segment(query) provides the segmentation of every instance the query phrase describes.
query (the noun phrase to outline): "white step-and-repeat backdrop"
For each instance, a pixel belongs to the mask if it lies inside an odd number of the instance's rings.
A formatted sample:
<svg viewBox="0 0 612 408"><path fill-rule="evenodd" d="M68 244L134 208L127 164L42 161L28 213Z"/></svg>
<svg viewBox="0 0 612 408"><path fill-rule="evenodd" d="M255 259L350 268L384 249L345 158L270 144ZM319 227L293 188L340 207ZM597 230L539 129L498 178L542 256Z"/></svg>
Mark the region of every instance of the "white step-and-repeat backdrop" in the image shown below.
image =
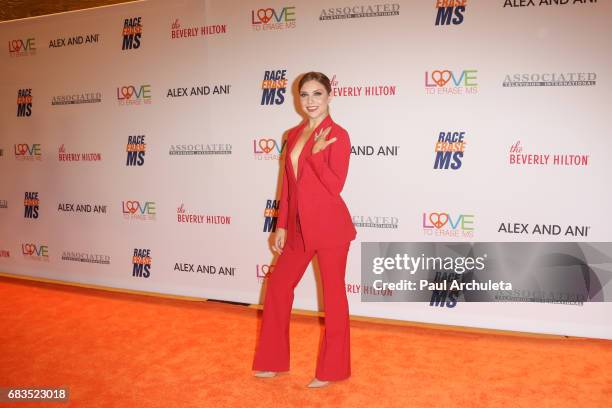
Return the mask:
<svg viewBox="0 0 612 408"><path fill-rule="evenodd" d="M423 303L361 303L361 294L375 290L360 284L360 242L385 241L612 241L611 203L612 139L610 132L612 55L612 4L608 1L431 0L376 2L337 0L261 1L185 0L141 2L1 23L0 84L0 272L147 291L252 303L260 303L262 283L274 262L268 239L276 221L284 132L302 120L296 109L295 79L309 70L323 71L333 80L332 118L349 131L353 147L349 175L343 193L359 233L350 250L346 286L352 314L468 326L612 338L611 308L606 302L571 305L516 303L459 303L453 307ZM296 290L294 307L320 310L315 275L310 268Z"/></svg>

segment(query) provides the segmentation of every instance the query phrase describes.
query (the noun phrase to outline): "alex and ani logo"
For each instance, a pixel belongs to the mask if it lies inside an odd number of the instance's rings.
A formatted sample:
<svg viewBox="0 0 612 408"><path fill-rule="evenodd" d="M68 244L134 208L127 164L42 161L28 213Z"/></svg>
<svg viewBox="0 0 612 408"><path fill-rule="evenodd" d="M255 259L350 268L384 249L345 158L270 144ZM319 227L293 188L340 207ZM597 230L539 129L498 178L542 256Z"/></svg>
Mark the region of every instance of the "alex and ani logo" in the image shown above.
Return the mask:
<svg viewBox="0 0 612 408"><path fill-rule="evenodd" d="M27 56L31 56L36 54L35 38L28 38L24 39L20 39L12 40L8 41L9 55L14 57Z"/></svg>
<svg viewBox="0 0 612 408"><path fill-rule="evenodd" d="M25 161L42 160L41 144L31 144L21 143L14 145L14 151L16 160Z"/></svg>
<svg viewBox="0 0 612 408"><path fill-rule="evenodd" d="M134 105L151 104L151 84L136 86L132 85L122 86L117 88L117 98L119 105Z"/></svg>
<svg viewBox="0 0 612 408"><path fill-rule="evenodd" d="M154 221L156 218L156 206L155 202L142 202L135 200L130 200L126 201L122 201L122 210L124 217L124 219L129 220Z"/></svg>
<svg viewBox="0 0 612 408"><path fill-rule="evenodd" d="M135 136L128 136L128 142L126 147L127 157L126 166L142 166L144 163L146 150L145 135L139 135Z"/></svg>
<svg viewBox="0 0 612 408"><path fill-rule="evenodd" d="M436 26L443 25L451 25L449 24L457 25L462 24L464 20L464 14L466 10L467 0L436 0L435 5L437 12L435 23Z"/></svg>
<svg viewBox="0 0 612 408"><path fill-rule="evenodd" d="M38 192L25 192L24 205L25 210L24 215L25 218L36 219L39 217L38 210L39 212L39 203Z"/></svg>
<svg viewBox="0 0 612 408"><path fill-rule="evenodd" d="M470 214L457 214L453 215L447 212L431 212L422 214L422 225L424 234L429 236L462 238L473 238L474 234L474 215Z"/></svg>
<svg viewBox="0 0 612 408"><path fill-rule="evenodd" d="M476 83L478 70L468 69L460 72L448 70L434 70L430 72L426 71L425 74L425 89L427 94L476 94L478 91L478 84Z"/></svg>
<svg viewBox="0 0 612 408"><path fill-rule="evenodd" d="M282 70L277 70L265 71L263 81L261 85L262 91L261 105L280 105L284 103L286 90L288 83L286 76L286 69Z"/></svg>
<svg viewBox="0 0 612 408"><path fill-rule="evenodd" d="M140 277L149 278L152 264L151 251L150 249L143 249L135 248L133 253L132 264L133 264L132 275L134 277Z"/></svg>
<svg viewBox="0 0 612 408"><path fill-rule="evenodd" d="M263 8L255 10L252 10L252 27L254 31L269 30L275 30L295 28L296 22L295 11L296 7L284 7L279 9L267 8Z"/></svg>
<svg viewBox="0 0 612 408"><path fill-rule="evenodd" d="M32 112L32 88L27 88L25 89L19 89L17 99L17 117L27 117L31 116Z"/></svg>
<svg viewBox="0 0 612 408"><path fill-rule="evenodd" d="M263 138L259 139L253 139L253 148L254 158L257 160L279 160L286 145L286 140L279 143L276 139L270 139Z"/></svg>
<svg viewBox="0 0 612 408"><path fill-rule="evenodd" d="M264 221L263 232L274 232L276 229L278 214L280 202L279 200L267 200L264 212L264 216L265 220Z"/></svg>
<svg viewBox="0 0 612 408"><path fill-rule="evenodd" d="M122 46L122 50L137 49L141 46L142 30L142 26L141 17L134 17L132 18L127 18L124 20L124 24L122 32L123 38Z"/></svg>
<svg viewBox="0 0 612 408"><path fill-rule="evenodd" d="M45 261L49 261L49 250L48 246L44 245L39 245L31 243L23 243L22 246L22 253L24 258L32 260Z"/></svg>
<svg viewBox="0 0 612 408"><path fill-rule="evenodd" d="M436 152L434 165L434 169L447 169L458 170L462 165L462 161L465 149L466 142L464 141L465 131L459 132L440 132L436 142L434 151Z"/></svg>

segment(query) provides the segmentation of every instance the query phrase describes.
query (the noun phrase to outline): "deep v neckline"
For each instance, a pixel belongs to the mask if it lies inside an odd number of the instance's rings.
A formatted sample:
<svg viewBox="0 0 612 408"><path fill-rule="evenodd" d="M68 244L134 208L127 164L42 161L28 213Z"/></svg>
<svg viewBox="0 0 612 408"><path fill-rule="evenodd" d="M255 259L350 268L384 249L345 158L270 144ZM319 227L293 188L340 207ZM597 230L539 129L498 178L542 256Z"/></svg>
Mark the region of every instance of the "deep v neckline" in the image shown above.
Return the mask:
<svg viewBox="0 0 612 408"><path fill-rule="evenodd" d="M301 129L299 134L289 153L289 159L291 163L292 168L292 172L296 180L298 180L300 172L301 167L300 162L305 149L310 139L314 132L314 130L310 132L309 136L305 140L300 152L297 157L296 164L297 162L297 168L293 161L293 152L296 146L300 139L303 135L304 129L307 127L305 126Z"/></svg>

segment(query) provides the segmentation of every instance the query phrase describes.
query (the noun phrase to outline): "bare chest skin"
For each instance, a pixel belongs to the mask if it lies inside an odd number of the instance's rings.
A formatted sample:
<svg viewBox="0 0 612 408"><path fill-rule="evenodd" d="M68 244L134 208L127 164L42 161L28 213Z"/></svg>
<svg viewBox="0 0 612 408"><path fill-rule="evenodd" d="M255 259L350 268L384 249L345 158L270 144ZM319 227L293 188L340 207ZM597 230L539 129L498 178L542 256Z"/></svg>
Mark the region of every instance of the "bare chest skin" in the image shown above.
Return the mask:
<svg viewBox="0 0 612 408"><path fill-rule="evenodd" d="M306 143L312 132L311 129L304 128L301 134L298 139L294 145L292 150L290 156L291 161L295 177L297 180L298 174L298 164L300 155Z"/></svg>

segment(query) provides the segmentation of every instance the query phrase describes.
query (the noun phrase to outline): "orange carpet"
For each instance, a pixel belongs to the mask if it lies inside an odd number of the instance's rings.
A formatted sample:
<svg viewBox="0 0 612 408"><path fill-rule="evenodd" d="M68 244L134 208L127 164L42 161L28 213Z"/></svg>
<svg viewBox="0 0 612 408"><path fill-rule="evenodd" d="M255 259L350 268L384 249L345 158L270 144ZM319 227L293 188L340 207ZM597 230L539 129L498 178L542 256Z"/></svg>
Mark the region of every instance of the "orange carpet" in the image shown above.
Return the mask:
<svg viewBox="0 0 612 408"><path fill-rule="evenodd" d="M291 335L291 373L270 379L253 378L250 370L259 322L259 311L243 306L207 301L198 302L113 292L0 277L0 386L69 386L71 394L70 403L0 403L0 407L67 407L368 407L612 407L612 341L580 338L536 337L394 325L359 321L351 321L352 378L321 389L304 388L313 376L321 325L318 317L297 315L292 317Z"/></svg>

